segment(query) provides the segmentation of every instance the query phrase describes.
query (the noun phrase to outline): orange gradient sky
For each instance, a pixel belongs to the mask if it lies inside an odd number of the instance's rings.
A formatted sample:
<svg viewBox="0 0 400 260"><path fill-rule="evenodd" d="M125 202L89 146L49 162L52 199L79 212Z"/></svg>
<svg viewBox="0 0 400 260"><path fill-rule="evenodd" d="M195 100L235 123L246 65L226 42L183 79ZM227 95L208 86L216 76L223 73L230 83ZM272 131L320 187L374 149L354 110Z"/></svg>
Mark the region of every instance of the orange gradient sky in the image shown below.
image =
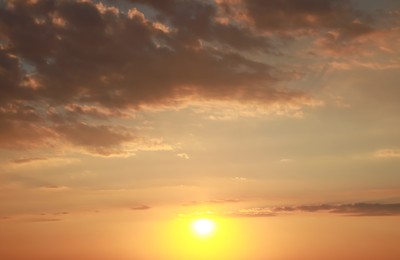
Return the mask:
<svg viewBox="0 0 400 260"><path fill-rule="evenodd" d="M400 116L400 2L394 0L103 0L4 0L0 5L0 260L67 260L71 259L114 260L311 260L328 259L400 260ZM216 228L209 234L197 234L192 227L197 219L210 219Z"/></svg>

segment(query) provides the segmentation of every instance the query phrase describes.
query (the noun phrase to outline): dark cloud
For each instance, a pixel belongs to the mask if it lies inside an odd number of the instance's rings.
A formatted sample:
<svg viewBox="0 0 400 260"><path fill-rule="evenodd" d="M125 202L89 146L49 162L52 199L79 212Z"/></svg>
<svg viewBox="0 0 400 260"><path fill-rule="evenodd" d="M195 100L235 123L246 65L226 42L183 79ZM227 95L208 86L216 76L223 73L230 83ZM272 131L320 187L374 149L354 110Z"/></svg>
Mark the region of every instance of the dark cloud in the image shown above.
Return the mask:
<svg viewBox="0 0 400 260"><path fill-rule="evenodd" d="M372 18L368 15L360 11L356 10L351 1L347 0L329 0L325 1L313 0L286 0L282 1L278 0L267 1L257 0L243 0L248 12L249 18L261 29L278 33L303 32L301 33L324 34L333 31L338 34L334 40L339 41L349 40L358 36L372 32L373 30L370 24Z"/></svg>
<svg viewBox="0 0 400 260"><path fill-rule="evenodd" d="M269 51L272 47L267 37L259 35L253 33L249 27L245 27L238 24L227 23L222 20L218 20L218 5L209 1L154 1L132 0L130 2L146 4L151 6L162 14L157 17L162 21L167 21L172 27L177 30L176 38L183 42L200 44L200 41L219 43L219 44L241 50L258 50Z"/></svg>
<svg viewBox="0 0 400 260"><path fill-rule="evenodd" d="M88 1L9 1L0 7L0 80L1 84L0 107L1 132L5 133L0 139L0 148L30 148L62 140L97 154L110 155L123 143L134 139L133 135L110 125L94 125L87 122L91 118L104 119L126 115L126 109L139 109L144 106L176 105L181 100L197 99L254 101L264 105L277 102L302 104L305 97L304 93L274 87L274 82L279 81L278 70L266 64L249 59L239 54L235 49L248 50L265 48L269 45L263 37L255 36L247 28L215 22L216 5L198 1L151 1L145 2L159 12L157 20L149 21L141 11L133 8L125 12L114 8ZM207 46L209 42L228 47L232 50Z"/></svg>
<svg viewBox="0 0 400 260"><path fill-rule="evenodd" d="M290 31L310 29L314 31L321 27L330 28L336 28L346 26L347 22L356 19L356 13L349 0L328 0L324 1L314 0L273 0L269 1L257 0L242 0L248 12L249 18L253 20L256 26L265 30L282 32L283 31Z"/></svg>
<svg viewBox="0 0 400 260"><path fill-rule="evenodd" d="M306 205L294 207L280 207L274 208L274 211L279 212L290 212L294 211L311 212L324 212L340 214L362 216L375 216L396 215L400 215L400 203L392 203L388 204L376 203L355 203L351 204L332 204L310 205Z"/></svg>
<svg viewBox="0 0 400 260"><path fill-rule="evenodd" d="M79 147L83 147L92 152L99 154L105 155L109 155L113 153L113 148L116 148L125 142L131 141L134 137L127 133L122 132L121 129L114 127L103 125L99 125L93 126L89 125L79 122L74 122L56 126L57 132L62 135L64 139L68 141L72 144Z"/></svg>
<svg viewBox="0 0 400 260"><path fill-rule="evenodd" d="M50 145L51 140L54 136L54 133L40 116L34 107L25 104L21 102L14 102L0 107L0 132L2 133L0 136L0 147L9 149L30 148L34 148L34 147Z"/></svg>
<svg viewBox="0 0 400 260"><path fill-rule="evenodd" d="M187 1L181 2L165 15L177 26L176 31L166 32L159 29L156 24L146 19L143 14L135 9L126 15L108 10L102 11L91 2L61 1L51 3L31 4L21 1L16 1L13 8L3 8L0 21L2 33L7 43L3 47L3 52L8 53L5 69L11 71L6 74L12 92L24 92L14 97L29 100L46 99L52 104L86 102L112 107L137 107L141 105L164 102L184 96L191 95L206 96L210 98L256 98L289 101L286 93L280 95L280 91L271 87L271 83L274 79L271 67L245 58L236 53L202 47L200 41L207 41L217 35L225 35L229 38L243 40L249 33L242 34L237 28L213 29L214 33L205 32L215 13L215 7L195 1L191 2ZM23 63L29 64L38 86L34 92L31 87L20 91L23 72L20 68ZM301 93L292 93L292 99Z"/></svg>
<svg viewBox="0 0 400 260"><path fill-rule="evenodd" d="M266 207L243 209L236 212L230 213L230 215L242 217L260 217L275 216L280 214L302 212L314 213L321 212L333 214L338 214L350 216L395 216L400 215L400 203L354 203L352 204L331 204L309 205L290 206L274 207Z"/></svg>
<svg viewBox="0 0 400 260"><path fill-rule="evenodd" d="M338 49L354 39L367 34L372 30L367 16L355 10L349 1L341 0L318 1L314 0L270 1L247 0L239 1L183 1L179 0L157 1L130 0L131 9L123 10L94 1L41 0L37 1L10 0L0 6L0 116L0 148L30 148L64 142L80 147L92 153L109 155L120 152L121 146L136 139L137 135L110 123L93 123L92 119L101 120L129 115L129 111L136 111L144 108L182 105L191 101L233 101L243 104L249 103L265 107L272 106L294 107L298 109L315 104L309 94L301 91L285 88L283 82L294 78L295 71L282 69L254 59L249 54L264 52L270 55L278 47L274 45L275 36L306 30L317 35L317 45L330 49ZM154 14L140 10L144 5L151 9ZM234 11L238 6L242 9L240 18Z"/></svg>
<svg viewBox="0 0 400 260"><path fill-rule="evenodd" d="M346 0L329 0L325 1L313 0L273 0L269 1L257 0L248 0L236 1L226 0L221 2L226 14L241 19L250 26L253 25L259 30L272 36L284 39L296 39L303 36L307 36L316 37L315 46L324 50L323 54L347 54L360 47L360 40L364 37L371 36L376 30L373 15L357 10L352 1Z"/></svg>

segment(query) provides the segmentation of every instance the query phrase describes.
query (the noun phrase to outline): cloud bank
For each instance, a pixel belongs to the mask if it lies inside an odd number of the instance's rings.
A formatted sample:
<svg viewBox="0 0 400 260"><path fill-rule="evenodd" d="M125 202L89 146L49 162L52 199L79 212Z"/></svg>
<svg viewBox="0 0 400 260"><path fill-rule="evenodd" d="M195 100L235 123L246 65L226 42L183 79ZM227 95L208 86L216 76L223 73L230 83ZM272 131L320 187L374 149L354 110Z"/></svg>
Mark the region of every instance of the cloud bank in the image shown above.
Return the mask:
<svg viewBox="0 0 400 260"><path fill-rule="evenodd" d="M300 89L289 88L286 83L301 78L302 72L289 64L278 66L272 61L293 50L295 41L307 38L319 53L339 55L345 50L351 50L373 37L385 50L390 51L390 47L384 39L397 34L390 30L379 30L372 16L356 9L348 0L317 1L313 0L269 1L247 0L192 1L174 0L163 1L141 0L124 1L125 7L118 6L117 2L49 0L28 1L9 0L0 4L0 123L1 129L0 148L11 149L53 147L65 144L91 154L104 155L126 155L143 148L158 149L150 145L151 140L144 141L141 135L122 125L115 124L109 120L132 117L135 112L147 109L173 108L193 104L206 107L197 111L207 112L210 103L234 104L240 110L256 111L267 110L278 115L301 115L302 108L322 105L311 93ZM228 115L212 115L214 119L233 117ZM262 54L263 60L254 57ZM251 112L237 113L244 116Z"/></svg>

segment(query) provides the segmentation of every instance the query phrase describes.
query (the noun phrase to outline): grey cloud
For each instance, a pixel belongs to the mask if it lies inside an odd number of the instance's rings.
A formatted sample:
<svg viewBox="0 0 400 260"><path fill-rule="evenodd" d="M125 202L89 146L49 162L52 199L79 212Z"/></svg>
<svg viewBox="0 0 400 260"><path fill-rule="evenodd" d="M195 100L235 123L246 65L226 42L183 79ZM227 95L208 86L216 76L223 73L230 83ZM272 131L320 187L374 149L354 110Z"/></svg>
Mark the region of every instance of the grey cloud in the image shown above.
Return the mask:
<svg viewBox="0 0 400 260"><path fill-rule="evenodd" d="M93 126L78 122L74 122L72 123L64 124L56 127L58 133L63 135L64 139L70 142L75 145L84 147L90 150L94 150L101 154L107 155L108 148L110 148L121 145L122 143L130 141L134 138L129 133L125 133L119 130L115 127L112 127L104 125L99 125Z"/></svg>
<svg viewBox="0 0 400 260"><path fill-rule="evenodd" d="M145 104L164 102L181 96L197 94L213 98L230 97L235 96L239 92L247 92L247 96L252 99L263 93L262 99L287 99L279 96L279 90L271 89L272 69L264 64L251 61L237 54L204 48L192 49L197 47L180 38L180 30L192 31L193 28L180 29L177 33L164 33L156 29L150 21L144 20L139 16L128 17L120 13L107 12L103 14L90 2L65 1L57 1L44 7L24 4L18 1L14 9L2 9L1 27L7 41L6 51L31 65L37 78L42 86L25 98L44 98L55 104L70 102L91 102L111 107L138 106ZM198 2L193 2L200 6L189 7L197 18L197 12L207 20L214 14ZM177 24L185 24L188 17L180 17L180 13L171 13ZM65 21L65 26L56 26L50 15L56 16ZM254 85L265 85L260 93L254 90ZM208 26L202 23L193 26L199 29ZM19 89L18 80L13 80L14 89ZM196 40L202 39L200 35L195 35ZM162 42L162 46L157 46L156 41ZM46 47L38 43L45 42ZM294 98L299 93L293 93ZM181 7L186 11L186 6ZM39 16L42 20L38 22ZM185 3L180 3L179 7Z"/></svg>
<svg viewBox="0 0 400 260"><path fill-rule="evenodd" d="M45 8L34 5L25 5L19 2L13 10L3 9L4 17L0 22L3 33L7 40L6 51L31 65L34 69L34 73L41 86L33 93L29 93L25 98L45 99L54 104L80 102L99 104L109 107L138 107L145 104L156 104L186 96L200 95L208 98L259 99L265 102L272 101L291 102L289 100L305 94L276 89L272 86L277 74L275 69L262 63L252 61L236 53L197 46L199 41L215 37L206 32L202 33L195 31L207 30L209 21L214 14L215 7L207 6L196 1L190 2L179 2L175 11L166 14L179 27L177 32L165 33L155 28L153 23L137 15L130 18L121 13L106 12L102 14L91 2L56 1ZM233 27L226 30L216 29L215 35L225 35L229 38L246 41L242 33ZM194 41L185 42L180 34L194 32ZM50 15L56 16L65 21L65 26L56 26ZM182 15L186 9L192 11L195 22L190 22L192 16ZM45 42L49 45L44 48L31 42ZM18 89L18 80L11 85ZM41 22L37 22L38 17L43 17Z"/></svg>
<svg viewBox="0 0 400 260"><path fill-rule="evenodd" d="M0 125L1 131L0 148L33 148L41 146L49 146L65 141L93 153L108 155L119 152L120 146L135 139L136 135L107 124L88 124L91 118L102 119L124 116L126 111L152 106L174 106L182 100L199 99L247 102L255 102L266 106L277 103L300 106L310 106L310 97L305 93L277 87L276 83L288 77L272 66L252 60L240 54L237 50L269 50L269 44L264 36L257 36L250 30L239 25L217 23L215 19L217 6L208 2L192 1L148 1L144 2L159 12L157 21L171 27L171 31L164 31L137 10L124 13L115 9L104 9L90 1L43 0L34 2L16 0L0 7ZM215 48L218 44L229 48ZM210 47L207 42L216 45Z"/></svg>
<svg viewBox="0 0 400 260"><path fill-rule="evenodd" d="M280 214L302 212L310 213L314 213L323 212L333 214L337 214L349 216L396 216L400 215L400 203L354 203L350 204L331 204L309 205L288 206L272 207L266 207L252 208L239 210L235 212L228 214L232 216L243 217L264 217L275 216Z"/></svg>
<svg viewBox="0 0 400 260"><path fill-rule="evenodd" d="M360 40L364 37L372 36L374 32L379 31L376 26L376 14L372 14L366 13L357 9L352 1L346 0L329 0L325 1L313 0L273 0L269 1L257 0L247 0L237 1L233 6L230 0L221 1L227 14L235 16L235 11L240 10L242 19L247 23L253 25L260 30L280 39L291 40L304 36L317 37L314 46L323 50L322 54L339 55L348 54L350 50L354 52L354 50L360 49ZM247 19L243 19L244 15Z"/></svg>
<svg viewBox="0 0 400 260"><path fill-rule="evenodd" d="M157 17L162 21L165 21L172 25L177 31L176 37L181 41L189 43L195 43L201 41L216 42L226 46L241 50L256 50L269 51L273 48L269 41L269 38L265 36L254 34L249 27L242 26L238 24L226 23L219 23L216 18L218 14L217 4L210 1L157 1L135 0L130 1L134 3L140 3L149 5L162 14Z"/></svg>
<svg viewBox="0 0 400 260"><path fill-rule="evenodd" d="M371 17L355 9L351 2L347 0L329 0L325 1L313 0L286 0L282 1L278 0L267 1L259 0L243 0L245 6L248 12L249 18L253 20L256 26L265 30L274 31L279 33L284 32L302 30L310 30L318 33L322 29L338 29L343 30L346 34L356 35L367 32L368 25L361 26L359 23L352 23L356 20L360 21L370 22Z"/></svg>
<svg viewBox="0 0 400 260"><path fill-rule="evenodd" d="M55 133L43 119L34 107L17 101L18 102L11 102L0 107L0 132L2 133L0 136L0 147L9 149L32 148L40 146L48 146L51 144L51 140L55 137Z"/></svg>

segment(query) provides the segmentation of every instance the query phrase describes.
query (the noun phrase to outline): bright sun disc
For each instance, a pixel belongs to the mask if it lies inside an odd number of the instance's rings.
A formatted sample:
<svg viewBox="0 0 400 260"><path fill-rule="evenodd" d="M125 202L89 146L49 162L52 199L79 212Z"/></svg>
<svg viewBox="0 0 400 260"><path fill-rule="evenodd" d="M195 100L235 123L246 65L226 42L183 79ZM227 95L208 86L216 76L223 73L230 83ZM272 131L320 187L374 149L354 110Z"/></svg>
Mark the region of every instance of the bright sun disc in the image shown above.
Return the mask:
<svg viewBox="0 0 400 260"><path fill-rule="evenodd" d="M215 229L215 225L214 222L208 219L198 219L200 220L196 220L193 224L193 228L196 233L203 236L211 234L214 230Z"/></svg>

